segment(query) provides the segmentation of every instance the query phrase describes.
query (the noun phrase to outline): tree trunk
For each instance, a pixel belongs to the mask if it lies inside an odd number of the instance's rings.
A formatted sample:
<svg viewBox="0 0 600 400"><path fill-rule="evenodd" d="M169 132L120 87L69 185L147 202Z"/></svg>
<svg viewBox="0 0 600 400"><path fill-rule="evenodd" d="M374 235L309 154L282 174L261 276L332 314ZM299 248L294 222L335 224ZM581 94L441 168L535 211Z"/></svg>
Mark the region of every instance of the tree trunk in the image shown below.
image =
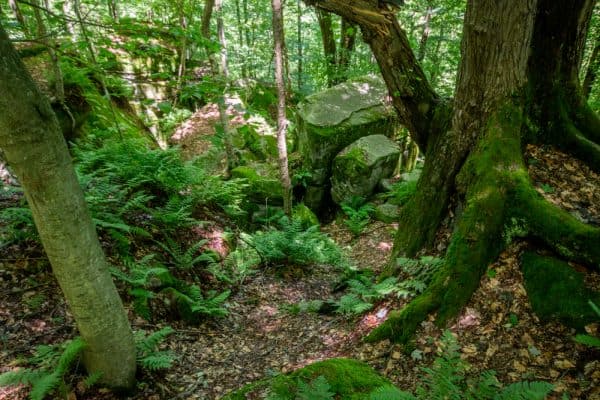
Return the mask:
<svg viewBox="0 0 600 400"><path fill-rule="evenodd" d="M297 66L297 87L299 92L302 92L303 80L303 48L302 25L302 5L301 0L297 0L297 55L298 59Z"/></svg>
<svg viewBox="0 0 600 400"><path fill-rule="evenodd" d="M596 80L598 68L600 68L600 39L597 38L595 44L594 48L590 57L582 86L583 96L588 99L592 90L594 84Z"/></svg>
<svg viewBox="0 0 600 400"><path fill-rule="evenodd" d="M20 9L19 3L15 0L9 0L8 2L11 9L15 18L18 22L27 37L30 33L24 17Z"/></svg>
<svg viewBox="0 0 600 400"><path fill-rule="evenodd" d="M422 64L425 58L427 43L431 32L430 25L431 20L433 12L433 6L429 0L428 3L423 26L423 29L420 40L418 50L417 60Z"/></svg>
<svg viewBox="0 0 600 400"><path fill-rule="evenodd" d="M90 373L101 372L101 382L115 387L131 388L135 382L136 356L133 337L125 311L112 280L79 184L73 168L66 144L48 101L37 88L19 58L2 27L0 25L0 92L4 94L0 99L0 145L8 161L22 185L43 245L55 275L74 317L81 335L87 346L83 357L86 368Z"/></svg>
<svg viewBox="0 0 600 400"><path fill-rule="evenodd" d="M544 135L532 134L529 140L553 144L583 160L596 171L600 171L600 119L589 107L581 89L579 78L579 70L582 58L585 39L591 14L595 0L579 0L566 4L549 0L539 0L540 10L548 14L547 18L538 18L535 27L530 65L531 94L537 98L530 111L532 118L540 125ZM548 32L552 32L553 40L548 40Z"/></svg>
<svg viewBox="0 0 600 400"><path fill-rule="evenodd" d="M593 135L595 113L582 113L587 107L578 94L577 71L590 13L592 0L581 0L567 3L550 0L468 0L465 18L458 82L452 105L442 101L429 86L394 16L376 0L317 0L309 3L348 18L359 25L377 60L401 120L425 154L425 165L415 194L401 211L400 224L393 251L393 259L400 255L413 256L423 248L431 245L442 220L452 211L454 230L441 267L426 290L402 310L391 313L387 321L368 336L370 340L388 338L406 342L429 313L437 312L436 322L444 324L461 310L478 286L481 276L506 245L502 238L504 227L514 219L523 222L529 234L565 258L597 267L600 262L600 229L586 226L567 213L544 201L534 189L528 177L521 146L525 132L536 132L541 140L559 143L556 117L577 123L578 135L587 139L588 162L594 163L592 151L598 142ZM557 112L556 104L576 112ZM387 274L396 273L393 260Z"/></svg>
<svg viewBox="0 0 600 400"><path fill-rule="evenodd" d="M326 66L327 86L331 87L335 84L337 49L332 23L332 17L330 13L317 8L316 11L317 18L320 28Z"/></svg>
<svg viewBox="0 0 600 400"><path fill-rule="evenodd" d="M283 192L284 211L290 218L292 214L291 183L289 174L286 138L287 123L286 114L286 101L283 58L284 52L284 42L283 9L282 0L272 0L272 20L274 41L275 77L278 101L277 106L277 133L278 163Z"/></svg>
<svg viewBox="0 0 600 400"><path fill-rule="evenodd" d="M223 95L219 97L218 102L220 121L220 127L222 130L223 141L227 158L227 174L236 166L236 160L229 130L229 119L227 112L226 96L229 88L229 70L228 63L227 48L222 11L223 0L215 0L214 9L217 20L217 33L220 46L219 69L219 74L222 79L224 84Z"/></svg>
<svg viewBox="0 0 600 400"><path fill-rule="evenodd" d="M354 50L356 38L357 27L346 18L342 18L339 52L337 59L337 83L339 83L347 80L347 71L350 64L351 55Z"/></svg>

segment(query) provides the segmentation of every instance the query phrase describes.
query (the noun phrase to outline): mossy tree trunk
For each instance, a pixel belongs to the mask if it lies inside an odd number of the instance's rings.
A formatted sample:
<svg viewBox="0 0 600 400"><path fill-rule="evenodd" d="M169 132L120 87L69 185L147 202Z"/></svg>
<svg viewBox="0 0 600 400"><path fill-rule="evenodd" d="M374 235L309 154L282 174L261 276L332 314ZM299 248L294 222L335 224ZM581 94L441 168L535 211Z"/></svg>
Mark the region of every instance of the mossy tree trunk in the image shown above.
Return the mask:
<svg viewBox="0 0 600 400"><path fill-rule="evenodd" d="M600 263L600 250L596 249L600 238L600 229L587 226L542 199L530 183L523 157L522 143L534 136L541 141L555 143L594 166L600 158L596 156L597 147L596 118L583 99L577 78L580 56L591 13L592 0L580 0L568 3L551 0L467 0L457 87L453 101L442 100L432 89L420 68L404 34L392 12L378 0L308 0L310 4L341 15L359 25L377 60L401 120L425 154L425 165L414 196L402 210L393 256L414 256L422 249L431 246L443 220L453 215L453 232L443 265L426 291L402 310L393 312L387 321L367 338L373 340L388 338L399 341L409 340L421 321L429 314L437 312L437 323L443 324L457 315L477 288L482 274L506 246L503 235L506 226L513 220L520 221L528 231L562 256L595 266ZM395 262L391 260L387 273L395 274ZM569 132L570 139L566 141L561 133Z"/></svg>
<svg viewBox="0 0 600 400"><path fill-rule="evenodd" d="M4 30L0 25L0 121L0 146L8 163L12 168L23 188L43 245L55 275L77 324L80 333L87 346L83 356L85 366L90 373L101 372L101 383L120 388L130 388L135 384L136 357L134 340L124 308L114 285L80 186L77 179L66 144L55 116L48 101L35 85L18 56Z"/></svg>

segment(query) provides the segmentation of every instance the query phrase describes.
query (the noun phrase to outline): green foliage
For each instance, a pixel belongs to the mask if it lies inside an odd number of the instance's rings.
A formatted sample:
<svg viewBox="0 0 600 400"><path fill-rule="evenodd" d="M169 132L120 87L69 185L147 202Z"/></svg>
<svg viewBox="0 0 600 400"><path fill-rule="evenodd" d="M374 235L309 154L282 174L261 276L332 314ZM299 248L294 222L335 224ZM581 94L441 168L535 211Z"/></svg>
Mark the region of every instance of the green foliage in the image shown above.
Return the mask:
<svg viewBox="0 0 600 400"><path fill-rule="evenodd" d="M226 315L228 311L222 306L230 294L230 290L219 293L210 291L204 296L200 287L176 278L173 272L168 268L154 260L155 255L151 254L146 256L138 261L124 260L124 271L115 268L111 269L112 274L130 286L129 292L133 299L134 311L149 321L152 317L150 302L158 297L166 301L176 309L185 320L192 322L197 321L200 316L220 317ZM203 256L201 255L193 259L184 259L185 263L177 265L181 268L187 268Z"/></svg>
<svg viewBox="0 0 600 400"><path fill-rule="evenodd" d="M417 179L413 179L409 180L404 180L396 183L392 186L392 190L385 195L390 203L396 205L401 206L405 205L408 201L414 194L417 188Z"/></svg>
<svg viewBox="0 0 600 400"><path fill-rule="evenodd" d="M417 388L414 394L399 391L394 388L380 388L372 393L368 400L440 400L445 399L488 400L543 400L554 387L546 382L519 382L503 387L496 377L494 371L485 371L475 378L467 378L466 373L469 369L469 364L460 357L460 348L453 334L449 331L445 331L442 337L441 347L442 351L435 360L431 368L423 368L422 385Z"/></svg>
<svg viewBox="0 0 600 400"><path fill-rule="evenodd" d="M398 283L396 292L398 296L406 298L414 296L423 292L433 279L434 275L444 264L444 260L440 258L428 256L422 256L419 260L400 257L396 261L401 271L405 275L405 279Z"/></svg>
<svg viewBox="0 0 600 400"><path fill-rule="evenodd" d="M76 338L72 340L59 345L42 345L37 347L34 355L27 360L27 363L36 367L35 369L23 369L7 372L0 375L0 386L15 385L22 384L31 385L30 399L35 400L41 400L54 393L59 393L64 395L68 392L68 387L63 378L69 371L85 346L84 342L80 338Z"/></svg>
<svg viewBox="0 0 600 400"><path fill-rule="evenodd" d="M156 371L162 369L167 369L171 367L176 358L174 354L170 351L159 350L159 346L167 337L175 332L171 327L168 326L157 331L147 335L142 331L135 332L135 336L137 355L137 362L140 367L149 371Z"/></svg>
<svg viewBox="0 0 600 400"><path fill-rule="evenodd" d="M580 334L575 336L574 340L579 343L587 346L596 348L600 350L600 338L589 335ZM588 302L590 306L600 319L600 308L593 302L590 299Z"/></svg>
<svg viewBox="0 0 600 400"><path fill-rule="evenodd" d="M263 264L279 266L294 265L306 266L328 264L339 267L346 265L346 260L341 250L329 237L319 231L319 226L303 228L301 220L290 220L286 217L282 217L278 222L280 229L270 228L265 231L258 231L251 235L243 234L240 238L259 254Z"/></svg>
<svg viewBox="0 0 600 400"><path fill-rule="evenodd" d="M378 301L389 295L397 290L398 280L395 278L388 278L378 283L373 282L371 278L364 275L359 275L354 279L350 279L347 283L349 287L348 292L335 302L336 308L336 312L346 315L359 315L372 308L374 302Z"/></svg>
<svg viewBox="0 0 600 400"><path fill-rule="evenodd" d="M266 400L333 400L335 394L330 391L331 387L324 376L319 376L309 382L305 382L305 380L298 378L296 383L297 389L295 395L292 395L287 387L280 387L269 393Z"/></svg>
<svg viewBox="0 0 600 400"><path fill-rule="evenodd" d="M215 263L219 257L212 251L203 251L198 255L199 250L208 243L208 240L202 240L198 242L186 249L183 249L181 245L170 237L167 236L165 242L156 242L169 256L175 268L186 270L190 270L200 263L209 264Z"/></svg>
<svg viewBox="0 0 600 400"><path fill-rule="evenodd" d="M364 204L364 199L360 197L354 196L349 201L341 204L341 208L348 218L344 220L344 222L354 236L359 236L364 230L370 221L371 214L376 210L371 204Z"/></svg>

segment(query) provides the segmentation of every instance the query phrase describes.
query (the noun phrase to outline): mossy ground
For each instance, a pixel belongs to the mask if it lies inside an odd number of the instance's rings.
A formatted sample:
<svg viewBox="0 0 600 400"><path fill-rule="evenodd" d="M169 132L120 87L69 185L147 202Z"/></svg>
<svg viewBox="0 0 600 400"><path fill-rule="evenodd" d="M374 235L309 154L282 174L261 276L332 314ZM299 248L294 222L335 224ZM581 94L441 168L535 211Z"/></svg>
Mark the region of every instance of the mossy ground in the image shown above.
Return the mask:
<svg viewBox="0 0 600 400"><path fill-rule="evenodd" d="M343 400L355 400L366 399L370 393L381 387L392 386L390 382L381 376L365 363L350 359L337 358L314 363L291 373L287 375L282 375L251 384L239 390L224 397L223 400L244 400L248 398L255 398L256 394L269 393L276 394L282 399L294 399L298 389L298 383L303 382L310 385L319 377L324 377L330 387L329 391L334 393L336 399Z"/></svg>
<svg viewBox="0 0 600 400"><path fill-rule="evenodd" d="M600 293L587 289L584 283L584 274L577 271L567 263L550 257L542 256L529 252L522 255L522 269L526 288L531 305L534 311L539 318L545 321L556 319L568 326L581 330L586 325L598 321L599 317L594 312L588 303L590 300L596 304L600 304Z"/></svg>

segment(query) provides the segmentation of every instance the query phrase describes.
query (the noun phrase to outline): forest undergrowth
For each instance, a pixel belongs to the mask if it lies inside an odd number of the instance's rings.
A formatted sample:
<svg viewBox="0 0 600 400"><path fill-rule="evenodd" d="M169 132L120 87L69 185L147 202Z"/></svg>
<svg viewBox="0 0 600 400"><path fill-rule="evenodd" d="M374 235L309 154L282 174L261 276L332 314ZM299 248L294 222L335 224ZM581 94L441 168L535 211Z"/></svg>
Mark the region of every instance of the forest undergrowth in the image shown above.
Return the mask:
<svg viewBox="0 0 600 400"><path fill-rule="evenodd" d="M293 370L315 361L346 356L367 362L405 391L417 387L423 368L432 365L444 332L430 320L422 324L410 348L384 341L376 344L363 343L362 338L385 319L390 310L400 308L425 279L407 286L397 281L374 281L388 261L397 225L371 222L356 236L341 216L318 231L273 218L267 219L257 233L242 234L231 221L236 219L236 208L219 208L218 194L244 202L242 191L194 190L196 180L188 178L193 164L181 162L176 153L135 153L135 144L129 144L128 162L140 156L140 163L126 169L107 147L89 159L81 152L78 170L82 181L96 188L87 193L105 247L114 266L114 276L127 305L133 328L140 335L173 328L149 354L158 355L141 370L136 399L216 399L246 383ZM488 270L472 300L449 330L457 337L461 358L470 364L465 373L477 376L480 371L493 369L502 383L539 380L554 384L553 398L598 398L600 391L599 352L572 340L576 332L556 322L543 322L531 311L520 269L520 255L536 245L518 240L518 225L506 231L512 244ZM14 233L13 243L3 246L0 268L1 373L25 365L37 346L64 342L75 337L74 325L33 231L26 231L28 214L20 206L19 193L3 192L4 209L4 233ZM542 195L592 225L600 222L599 176L581 164L551 148L528 147L530 174ZM62 384L70 398L111 399L113 393L85 385L86 377L76 370L75 374L66 374ZM153 156L170 165L171 175L152 177L154 185L134 179L142 163L156 163ZM128 182L114 199L130 205L115 213L109 196L99 195L108 176ZM27 386L0 388L0 399L26 398ZM416 261L402 260L407 270L435 266L435 253ZM452 223L438 233L437 252L443 253ZM600 275L588 272L585 283L592 289L600 289ZM169 193L169 186L172 178L187 185ZM196 196L198 207L193 209L184 196ZM284 259L271 251L285 244ZM598 325L588 325L588 334L597 335ZM288 258L288 254L299 254L302 258Z"/></svg>

